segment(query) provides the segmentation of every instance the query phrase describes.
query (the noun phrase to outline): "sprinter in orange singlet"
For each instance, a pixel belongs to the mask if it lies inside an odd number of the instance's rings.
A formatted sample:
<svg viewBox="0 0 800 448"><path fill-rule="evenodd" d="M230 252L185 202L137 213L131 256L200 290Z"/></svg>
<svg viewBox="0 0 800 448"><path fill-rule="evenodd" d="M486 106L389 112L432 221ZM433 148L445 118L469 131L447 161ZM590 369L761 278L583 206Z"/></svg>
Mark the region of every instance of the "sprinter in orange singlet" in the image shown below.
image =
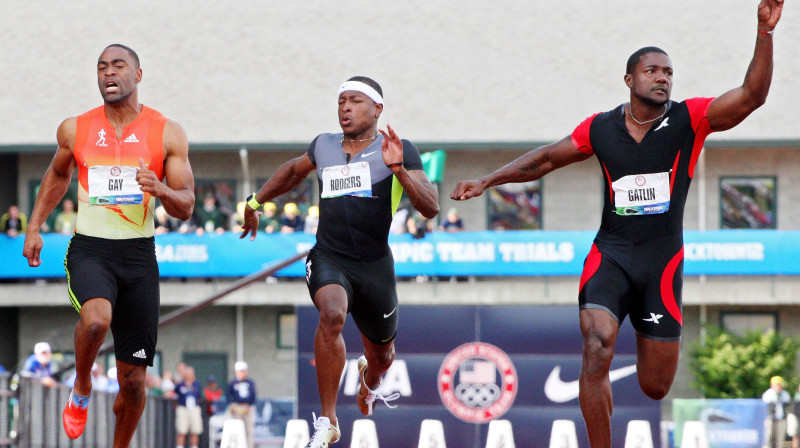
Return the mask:
<svg viewBox="0 0 800 448"><path fill-rule="evenodd" d="M27 231L23 253L31 267L39 266L43 241L39 232L45 220L68 190L74 168L78 167L79 203L76 230L70 242L65 260L69 299L80 316L74 336L77 375L74 387L63 413L64 429L70 438L78 438L84 430L91 393L91 367L110 327L113 335L120 390L113 407L116 418L113 448L128 447L145 405L145 372L148 365L152 366L155 352L160 303L158 266L155 255L153 211L157 197L170 215L185 220L190 218L194 206L193 177L188 158L188 140L181 126L138 102L138 85L142 78L138 55L125 45L114 44L105 48L97 62L98 85L105 104L77 117L67 118L57 130L58 149L43 179Z"/></svg>

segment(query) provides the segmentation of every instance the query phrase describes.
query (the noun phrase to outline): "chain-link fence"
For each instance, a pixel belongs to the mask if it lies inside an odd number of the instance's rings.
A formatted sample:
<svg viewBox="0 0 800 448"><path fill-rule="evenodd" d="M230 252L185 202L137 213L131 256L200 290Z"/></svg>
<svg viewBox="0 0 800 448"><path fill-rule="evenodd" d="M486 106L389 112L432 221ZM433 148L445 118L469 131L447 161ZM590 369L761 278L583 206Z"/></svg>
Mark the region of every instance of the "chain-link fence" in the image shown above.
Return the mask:
<svg viewBox="0 0 800 448"><path fill-rule="evenodd" d="M18 448L108 448L113 446L115 418L112 408L117 394L93 391L87 422L83 435L75 440L69 439L62 428L61 413L69 398L69 389L65 387L48 388L41 384L38 379L20 377L16 394L9 389L9 375L0 375L0 446L12 446ZM132 448L171 448L175 441L173 401L157 396L148 396L145 408L130 446Z"/></svg>

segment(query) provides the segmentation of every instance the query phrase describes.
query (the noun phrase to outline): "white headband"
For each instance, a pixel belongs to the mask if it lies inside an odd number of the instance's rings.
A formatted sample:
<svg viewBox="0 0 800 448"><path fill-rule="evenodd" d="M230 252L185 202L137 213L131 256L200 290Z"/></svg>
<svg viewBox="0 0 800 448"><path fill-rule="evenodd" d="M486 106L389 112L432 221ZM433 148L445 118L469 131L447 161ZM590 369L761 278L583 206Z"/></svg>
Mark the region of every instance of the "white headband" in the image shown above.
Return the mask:
<svg viewBox="0 0 800 448"><path fill-rule="evenodd" d="M374 89L368 85L362 82L356 81L347 81L340 86L338 94L340 96L342 92L349 91L355 91L360 92L366 95L376 103L379 104L384 104L384 101L381 95Z"/></svg>

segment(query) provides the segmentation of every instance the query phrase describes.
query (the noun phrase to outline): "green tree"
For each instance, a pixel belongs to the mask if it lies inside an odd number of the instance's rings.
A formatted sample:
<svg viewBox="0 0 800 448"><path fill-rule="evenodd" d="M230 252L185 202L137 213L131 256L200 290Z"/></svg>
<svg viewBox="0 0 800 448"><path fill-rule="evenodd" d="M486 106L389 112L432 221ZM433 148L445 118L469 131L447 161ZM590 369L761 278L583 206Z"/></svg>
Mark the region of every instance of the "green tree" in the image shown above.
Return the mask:
<svg viewBox="0 0 800 448"><path fill-rule="evenodd" d="M738 336L715 327L709 327L706 337L692 346L689 366L695 377L692 386L698 389L705 398L758 398L769 385L771 376L780 375L787 379L787 390L792 391L798 385L793 376L797 353L800 348L800 342L771 330L764 332L754 331Z"/></svg>

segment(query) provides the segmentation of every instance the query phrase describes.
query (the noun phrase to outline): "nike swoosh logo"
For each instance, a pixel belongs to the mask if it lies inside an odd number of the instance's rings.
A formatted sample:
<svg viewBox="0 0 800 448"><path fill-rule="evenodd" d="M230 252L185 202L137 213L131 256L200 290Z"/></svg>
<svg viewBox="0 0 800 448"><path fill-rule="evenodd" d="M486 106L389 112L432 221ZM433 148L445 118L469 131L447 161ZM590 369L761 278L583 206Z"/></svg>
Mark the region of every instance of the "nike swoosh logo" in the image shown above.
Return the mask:
<svg viewBox="0 0 800 448"><path fill-rule="evenodd" d="M373 154L377 152L378 151L371 151L373 152L366 153L361 155L361 158L363 158Z"/></svg>
<svg viewBox="0 0 800 448"><path fill-rule="evenodd" d="M663 122L654 130L654 132L657 131L662 128L668 126L668 122L669 118L670 117L665 118Z"/></svg>
<svg viewBox="0 0 800 448"><path fill-rule="evenodd" d="M389 317L396 311L397 307L395 307L391 312L387 314L383 314L383 318L387 318Z"/></svg>
<svg viewBox="0 0 800 448"><path fill-rule="evenodd" d="M544 387L544 391L547 398L556 403L563 403L578 398L579 394L579 380L567 382L562 381L560 377L561 366L557 365L551 372L546 380ZM609 378L612 383L636 372L636 364L612 370L609 373Z"/></svg>

